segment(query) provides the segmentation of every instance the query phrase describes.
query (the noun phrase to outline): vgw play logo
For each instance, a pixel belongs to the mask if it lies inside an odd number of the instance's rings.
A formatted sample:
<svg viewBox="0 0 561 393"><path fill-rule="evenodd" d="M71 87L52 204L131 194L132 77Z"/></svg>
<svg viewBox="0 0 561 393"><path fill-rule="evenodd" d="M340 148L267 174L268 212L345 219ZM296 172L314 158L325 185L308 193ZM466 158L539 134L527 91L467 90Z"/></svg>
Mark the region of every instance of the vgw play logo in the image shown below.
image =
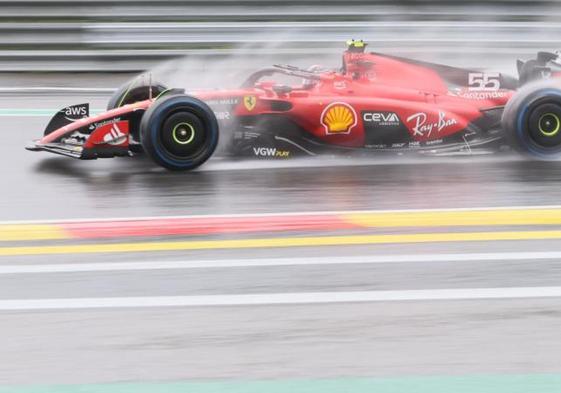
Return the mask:
<svg viewBox="0 0 561 393"><path fill-rule="evenodd" d="M255 156L259 157L280 158L285 158L289 157L290 153L289 151L279 150L277 148L259 147L254 147L253 150Z"/></svg>

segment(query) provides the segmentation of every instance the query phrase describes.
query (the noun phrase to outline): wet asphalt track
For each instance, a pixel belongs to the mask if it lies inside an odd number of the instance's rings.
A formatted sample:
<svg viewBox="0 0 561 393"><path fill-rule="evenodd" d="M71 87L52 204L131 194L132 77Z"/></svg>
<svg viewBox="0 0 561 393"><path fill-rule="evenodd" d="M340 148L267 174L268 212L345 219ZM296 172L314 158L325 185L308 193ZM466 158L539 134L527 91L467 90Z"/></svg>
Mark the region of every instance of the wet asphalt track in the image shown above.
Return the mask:
<svg viewBox="0 0 561 393"><path fill-rule="evenodd" d="M27 142L41 136L49 117L21 115L17 117L1 116L2 140L0 154L2 177L2 197L0 207L0 220L35 220L73 218L246 213L384 209L407 209L555 205L561 203L561 163L539 163L525 161L516 156L498 156L413 159L409 158L378 159L326 157L287 161L212 160L198 171L184 174L169 173L154 165L145 157L90 161L78 161L43 153L26 152L23 148ZM38 97L21 96L16 98L0 97L1 108L59 108L74 103L92 101L92 108L105 108L105 99L102 95L95 98L72 96L66 98L42 96Z"/></svg>
<svg viewBox="0 0 561 393"><path fill-rule="evenodd" d="M452 300L440 300L215 307L168 307L92 310L0 311L0 384L94 383L98 382L221 379L372 377L433 375L561 373L561 298L482 299ZM27 116L1 116L0 170L1 174L0 221L214 214L552 205L561 205L561 163L533 163L510 157L384 160L328 158L288 162L228 162L215 159L199 171L185 174L171 174L154 167L146 158L83 162L22 150L27 140L39 136L47 118ZM520 287L553 287L561 285L561 258L511 260L508 254L491 261L430 261L430 254L507 253L561 250L560 240L528 241L465 242L232 250L217 250L121 254L0 257L0 265L39 265L63 263L95 263L290 258L321 258L396 255L429 255L428 260L411 262L288 266L221 267L192 269L20 274L0 274L0 300L91 297L184 296L285 293L424 290ZM82 101L81 97L0 97L1 108L57 108ZM103 107L104 99L99 97L92 101L93 108Z"/></svg>

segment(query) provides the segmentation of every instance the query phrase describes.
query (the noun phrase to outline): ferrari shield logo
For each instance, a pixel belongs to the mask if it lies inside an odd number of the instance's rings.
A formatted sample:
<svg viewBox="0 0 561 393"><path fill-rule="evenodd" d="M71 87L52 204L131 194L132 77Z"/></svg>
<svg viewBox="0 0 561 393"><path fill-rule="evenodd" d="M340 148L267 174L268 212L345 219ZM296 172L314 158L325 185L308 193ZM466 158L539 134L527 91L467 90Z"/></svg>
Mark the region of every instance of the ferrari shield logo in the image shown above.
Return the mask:
<svg viewBox="0 0 561 393"><path fill-rule="evenodd" d="M255 108L257 100L255 96L251 95L247 96L244 96L243 101L245 107L248 111L252 111Z"/></svg>

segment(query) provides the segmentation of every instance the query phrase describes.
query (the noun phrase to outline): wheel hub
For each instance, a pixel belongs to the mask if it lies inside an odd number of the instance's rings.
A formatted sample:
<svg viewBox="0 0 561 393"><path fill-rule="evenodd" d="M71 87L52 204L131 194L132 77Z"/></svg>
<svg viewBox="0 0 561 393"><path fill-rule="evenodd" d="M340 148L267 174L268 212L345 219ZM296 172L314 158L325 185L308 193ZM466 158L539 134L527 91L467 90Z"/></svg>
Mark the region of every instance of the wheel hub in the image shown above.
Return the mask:
<svg viewBox="0 0 561 393"><path fill-rule="evenodd" d="M194 127L190 124L185 122L183 122L176 125L173 129L172 133L172 137L175 143L182 145L186 145L190 143L194 140L195 136L195 131Z"/></svg>
<svg viewBox="0 0 561 393"><path fill-rule="evenodd" d="M541 134L547 137L552 137L558 134L561 129L561 120L556 114L552 113L546 113L540 117L539 122L538 120L539 130Z"/></svg>

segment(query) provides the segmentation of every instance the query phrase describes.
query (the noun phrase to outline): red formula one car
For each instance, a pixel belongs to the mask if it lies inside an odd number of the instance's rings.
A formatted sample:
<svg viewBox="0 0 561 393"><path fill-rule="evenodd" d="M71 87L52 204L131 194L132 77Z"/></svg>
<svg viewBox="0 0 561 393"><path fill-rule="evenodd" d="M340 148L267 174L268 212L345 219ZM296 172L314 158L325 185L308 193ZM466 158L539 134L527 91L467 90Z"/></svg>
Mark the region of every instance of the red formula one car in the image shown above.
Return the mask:
<svg viewBox="0 0 561 393"><path fill-rule="evenodd" d="M47 127L42 139L33 142L27 149L47 151L81 159L134 155L143 151L161 166L173 170L190 170L204 163L215 152L220 135L227 153L236 155L277 158L354 151L374 153L389 152L412 152L428 154L470 154L500 150L508 146L540 159L556 159L561 157L561 92L559 55L540 51L536 60L518 61L519 79L499 73L469 70L374 53L367 53L363 41L349 41L341 69L330 70L315 66L307 70L280 65L254 72L239 89L200 91L186 95L183 90L169 89L161 85L141 86L130 85L120 88L111 99L106 112L90 117L88 104L67 107L57 113ZM297 84L279 83L277 76L297 78Z"/></svg>

